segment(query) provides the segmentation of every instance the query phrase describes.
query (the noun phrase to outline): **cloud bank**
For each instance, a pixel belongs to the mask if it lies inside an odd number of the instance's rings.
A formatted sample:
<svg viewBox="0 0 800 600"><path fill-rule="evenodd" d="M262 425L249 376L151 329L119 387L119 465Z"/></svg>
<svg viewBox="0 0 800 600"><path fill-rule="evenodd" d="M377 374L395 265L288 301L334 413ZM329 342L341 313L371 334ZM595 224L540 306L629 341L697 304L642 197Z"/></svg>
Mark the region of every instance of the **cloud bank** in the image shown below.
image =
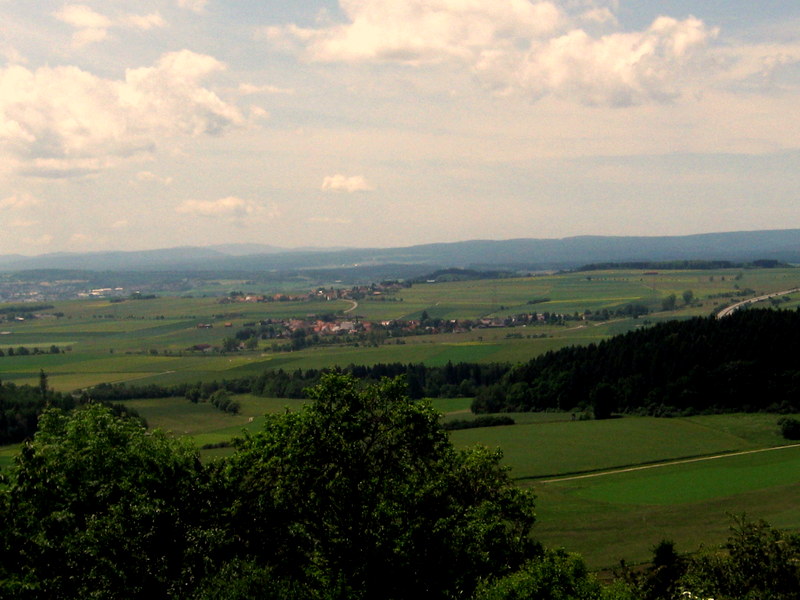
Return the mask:
<svg viewBox="0 0 800 600"><path fill-rule="evenodd" d="M112 166L124 158L151 152L168 138L180 136L216 135L244 121L236 106L225 102L203 84L204 80L225 66L212 57L183 50L165 54L152 66L126 70L124 80L104 79L73 66L42 67L32 71L17 64L0 69L0 147L16 160L25 162L28 174L60 177L96 171Z"/></svg>
<svg viewBox="0 0 800 600"><path fill-rule="evenodd" d="M598 29L619 27L612 11L617 3L577 3L582 9L577 13L569 12L557 2L521 0L463 0L339 0L346 21L317 28L304 28L293 25L268 28L267 35L275 43L296 48L311 62L393 62L415 66L452 61L461 63L492 89L505 93L519 92L537 98L550 94L572 97L583 103L622 106L671 100L680 93L680 82L697 52L718 34L697 18L676 19L660 16L646 30L630 32L614 31L596 34Z"/></svg>

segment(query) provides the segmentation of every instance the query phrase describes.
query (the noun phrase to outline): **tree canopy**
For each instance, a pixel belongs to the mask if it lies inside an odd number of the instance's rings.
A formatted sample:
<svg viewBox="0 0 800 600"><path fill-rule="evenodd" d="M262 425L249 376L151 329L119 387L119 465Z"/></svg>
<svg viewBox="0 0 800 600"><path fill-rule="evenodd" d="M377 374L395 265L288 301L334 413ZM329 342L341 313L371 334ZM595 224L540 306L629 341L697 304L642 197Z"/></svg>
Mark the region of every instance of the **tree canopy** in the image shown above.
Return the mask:
<svg viewBox="0 0 800 600"><path fill-rule="evenodd" d="M34 439L26 444L0 495L0 516L5 524L1 542L0 591L11 597L77 597L174 598L202 597L363 598L468 598L482 579L510 572L538 553L529 533L534 522L533 495L516 487L500 463L501 454L479 447L463 451L454 449L430 404L409 399L396 379L362 387L350 376L328 374L311 393L314 402L299 412L269 416L262 431L242 438L233 456L203 467L192 448L159 432L149 432L134 420L115 417L108 408L93 403L69 413L54 408L45 411Z"/></svg>

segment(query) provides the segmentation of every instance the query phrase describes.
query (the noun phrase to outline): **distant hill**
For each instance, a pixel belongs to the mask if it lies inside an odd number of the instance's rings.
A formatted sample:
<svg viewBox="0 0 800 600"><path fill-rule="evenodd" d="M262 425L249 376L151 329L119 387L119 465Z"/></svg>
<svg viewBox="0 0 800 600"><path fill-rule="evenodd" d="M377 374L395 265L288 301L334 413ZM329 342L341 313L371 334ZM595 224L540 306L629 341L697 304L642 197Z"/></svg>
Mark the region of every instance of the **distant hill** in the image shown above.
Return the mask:
<svg viewBox="0 0 800 600"><path fill-rule="evenodd" d="M59 269L154 271L212 271L226 270L242 272L331 268L342 269L375 268L384 265L426 265L429 271L439 268L456 268L531 270L572 268L591 263L623 263L692 260L747 262L765 259L800 264L800 229L701 234L684 236L635 237L583 236L554 239L477 240L390 248L334 249L287 249L257 244L231 244L208 247L182 247L147 251L44 254L32 257L13 255L0 256L0 270Z"/></svg>

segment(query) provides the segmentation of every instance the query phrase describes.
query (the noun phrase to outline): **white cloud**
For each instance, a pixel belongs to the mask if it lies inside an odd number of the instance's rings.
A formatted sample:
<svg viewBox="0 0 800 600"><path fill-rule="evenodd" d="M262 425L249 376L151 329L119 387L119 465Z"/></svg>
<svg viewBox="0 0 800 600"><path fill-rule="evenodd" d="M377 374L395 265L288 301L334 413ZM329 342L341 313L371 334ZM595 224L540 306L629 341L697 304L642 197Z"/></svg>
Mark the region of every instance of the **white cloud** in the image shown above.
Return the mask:
<svg viewBox="0 0 800 600"><path fill-rule="evenodd" d="M144 153L150 153L170 137L218 134L244 121L237 107L223 101L213 92L202 85L202 81L215 72L223 69L224 65L212 57L184 50L163 55L154 66L127 70L124 80L103 79L73 66L43 67L33 71L18 65L0 69L0 144L17 162L17 169L24 173L54 176L98 171L115 165L122 159Z"/></svg>
<svg viewBox="0 0 800 600"><path fill-rule="evenodd" d="M111 19L92 10L89 6L83 5L66 5L61 10L54 14L56 18L78 29L108 29L112 24Z"/></svg>
<svg viewBox="0 0 800 600"><path fill-rule="evenodd" d="M644 32L616 33L594 38L581 30L575 30L542 43L534 42L523 60L513 65L513 71L504 73L510 81L535 96L540 96L550 93L575 98L587 104L627 105L670 100L680 95L681 73L695 49L705 44L714 33L709 31L700 20L691 18L681 21L661 16ZM481 68L494 70L490 61Z"/></svg>
<svg viewBox="0 0 800 600"><path fill-rule="evenodd" d="M111 227L112 229L116 229L118 230L127 228L129 224L128 220L124 219L121 219L116 221L112 223Z"/></svg>
<svg viewBox="0 0 800 600"><path fill-rule="evenodd" d="M108 30L116 27L146 30L154 28L165 27L166 23L158 12L145 15L125 14L115 19L99 13L85 5L66 5L59 11L53 14L56 18L76 29L72 39L73 46L77 48L109 38Z"/></svg>
<svg viewBox="0 0 800 600"><path fill-rule="evenodd" d="M163 177L153 173L149 171L142 171L136 174L136 180L144 182L156 182L160 183L164 185L170 185L173 181L173 177Z"/></svg>
<svg viewBox="0 0 800 600"><path fill-rule="evenodd" d="M321 189L329 191L342 191L350 193L365 191L370 191L374 189L363 176L359 175L355 176L347 176L340 174L324 177Z"/></svg>
<svg viewBox="0 0 800 600"><path fill-rule="evenodd" d="M158 12L157 12L146 15L134 15L132 14L123 16L120 20L120 23L135 29L144 30L149 30L155 28L162 28L166 26L166 22Z"/></svg>
<svg viewBox="0 0 800 600"><path fill-rule="evenodd" d="M528 39L553 34L560 25L565 14L551 1L531 2L527 0L497 0L490 2L479 0L466 0L459 2L448 0L340 0L340 5L349 23L318 29L301 28L294 26L267 29L268 36L277 40L296 40L306 46L310 59L321 61L395 61L413 64L436 62L450 58L474 59L485 49L508 45L519 39Z"/></svg>
<svg viewBox="0 0 800 600"><path fill-rule="evenodd" d="M239 93L243 95L260 94L280 94L293 95L296 90L289 88L284 88L268 85L257 86L249 83L241 83L238 89Z"/></svg>
<svg viewBox="0 0 800 600"><path fill-rule="evenodd" d="M249 108L251 118L266 119L270 119L270 113L264 108L257 105L251 105Z"/></svg>
<svg viewBox="0 0 800 600"><path fill-rule="evenodd" d="M41 204L41 200L28 193L20 193L1 199L0 200L0 210L13 210L37 206Z"/></svg>
<svg viewBox="0 0 800 600"><path fill-rule="evenodd" d="M246 219L261 220L279 217L279 211L274 207L267 207L254 201L231 196L220 199L204 201L191 199L183 202L174 210L181 214L212 218L223 218L233 222L240 222Z"/></svg>
<svg viewBox="0 0 800 600"><path fill-rule="evenodd" d="M205 9L208 3L208 0L178 0L178 6L198 13L202 13Z"/></svg>
<svg viewBox="0 0 800 600"><path fill-rule="evenodd" d="M718 33L694 17L680 20L660 16L644 31L616 32L596 37L581 27L582 23L593 26L618 27L614 13L617 2L572 2L567 8L579 10L574 16L555 2L526 0L498 0L491 2L475 0L339 0L347 22L314 29L291 26L269 28L266 35L276 43L298 45L309 60L327 62L396 62L414 65L450 61L461 63L497 92L518 92L538 98L547 94L570 97L587 104L623 105L670 100L680 94L685 73L696 51L704 47Z"/></svg>

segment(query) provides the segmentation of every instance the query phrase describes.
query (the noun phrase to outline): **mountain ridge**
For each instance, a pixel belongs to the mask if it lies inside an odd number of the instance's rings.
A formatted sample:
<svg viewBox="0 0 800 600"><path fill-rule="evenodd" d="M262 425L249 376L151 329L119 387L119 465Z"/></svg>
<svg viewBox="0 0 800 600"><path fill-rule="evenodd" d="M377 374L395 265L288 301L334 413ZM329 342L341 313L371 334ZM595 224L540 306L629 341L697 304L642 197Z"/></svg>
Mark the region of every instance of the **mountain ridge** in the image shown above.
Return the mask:
<svg viewBox="0 0 800 600"><path fill-rule="evenodd" d="M383 264L414 264L447 267L498 267L518 269L542 269L573 268L587 263L683 260L714 260L747 261L770 259L800 263L800 229L784 229L694 234L679 236L613 236L585 235L560 238L516 238L504 240L479 239L453 242L438 242L391 248L284 248L262 244L221 244L209 246L184 246L138 251L109 251L78 253L53 253L34 256L0 255L0 270L61 269L155 271L176 270L196 271L211 270L260 271L377 266Z"/></svg>

